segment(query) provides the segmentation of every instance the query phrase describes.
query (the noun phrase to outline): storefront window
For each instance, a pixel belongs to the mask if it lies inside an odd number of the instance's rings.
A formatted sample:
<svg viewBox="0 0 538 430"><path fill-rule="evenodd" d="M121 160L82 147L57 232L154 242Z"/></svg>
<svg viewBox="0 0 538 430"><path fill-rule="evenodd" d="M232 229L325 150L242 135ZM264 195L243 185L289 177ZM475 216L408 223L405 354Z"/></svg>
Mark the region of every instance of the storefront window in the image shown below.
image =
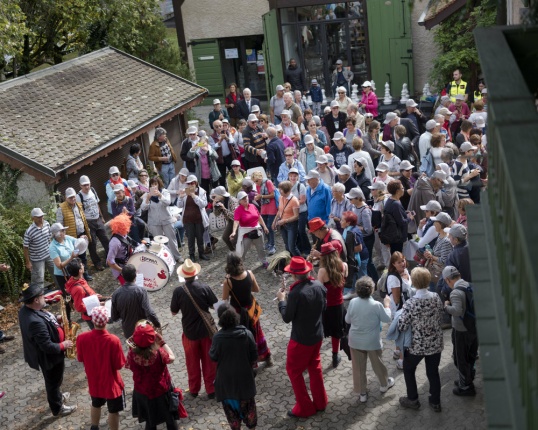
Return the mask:
<svg viewBox="0 0 538 430"><path fill-rule="evenodd" d="M282 8L284 9L280 9L280 15L281 23L285 24L286 23L296 22L297 20L294 8Z"/></svg>

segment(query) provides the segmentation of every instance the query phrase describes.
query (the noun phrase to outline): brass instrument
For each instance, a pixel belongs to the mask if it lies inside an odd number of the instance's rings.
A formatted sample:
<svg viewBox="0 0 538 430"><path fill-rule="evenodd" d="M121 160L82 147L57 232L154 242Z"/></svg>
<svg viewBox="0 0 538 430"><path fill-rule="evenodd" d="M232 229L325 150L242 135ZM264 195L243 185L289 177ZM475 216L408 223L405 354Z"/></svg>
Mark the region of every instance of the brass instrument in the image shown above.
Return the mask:
<svg viewBox="0 0 538 430"><path fill-rule="evenodd" d="M306 259L306 261L312 263L312 270L311 272L314 277L317 277L317 270L315 269L314 262L315 257L314 257L310 254Z"/></svg>
<svg viewBox="0 0 538 430"><path fill-rule="evenodd" d="M140 326L145 325L149 325L154 328L155 332L160 334L162 337L162 330L168 326L168 323L163 326L159 328L155 328L154 324L150 321L146 319L143 319L138 321L135 325L135 329ZM126 340L126 342L129 347L129 348L133 349L137 348L137 347L133 340L133 335Z"/></svg>
<svg viewBox="0 0 538 430"><path fill-rule="evenodd" d="M75 359L77 355L76 344L77 331L80 329L80 325L74 321L70 323L67 317L66 309L66 305L68 305L70 298L65 300L63 296L60 296L60 305L61 315L65 337L65 340L70 340L74 345L70 348L66 348L66 354L67 358L71 359Z"/></svg>

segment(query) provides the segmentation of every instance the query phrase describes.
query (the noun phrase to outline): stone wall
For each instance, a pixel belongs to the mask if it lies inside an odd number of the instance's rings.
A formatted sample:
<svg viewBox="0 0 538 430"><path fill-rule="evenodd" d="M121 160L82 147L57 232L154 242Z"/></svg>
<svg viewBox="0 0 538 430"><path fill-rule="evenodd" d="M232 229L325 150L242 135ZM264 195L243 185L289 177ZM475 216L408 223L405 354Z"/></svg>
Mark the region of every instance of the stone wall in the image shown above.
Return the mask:
<svg viewBox="0 0 538 430"><path fill-rule="evenodd" d="M18 193L18 200L32 206L44 208L49 206L51 201L50 196L53 190L52 186L47 186L44 182L36 180L33 176L23 172L19 177L17 181Z"/></svg>

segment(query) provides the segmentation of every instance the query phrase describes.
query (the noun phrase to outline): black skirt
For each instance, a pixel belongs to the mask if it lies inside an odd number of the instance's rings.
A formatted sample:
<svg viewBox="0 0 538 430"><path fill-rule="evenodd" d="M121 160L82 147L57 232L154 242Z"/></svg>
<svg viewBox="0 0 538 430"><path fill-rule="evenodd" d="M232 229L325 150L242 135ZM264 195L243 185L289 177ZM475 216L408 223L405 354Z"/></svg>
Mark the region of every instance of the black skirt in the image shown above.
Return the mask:
<svg viewBox="0 0 538 430"><path fill-rule="evenodd" d="M334 337L340 339L344 336L344 304L333 306L328 306L325 311L323 315L323 321L324 337Z"/></svg>
<svg viewBox="0 0 538 430"><path fill-rule="evenodd" d="M153 427L171 420L179 420L179 414L177 409L171 413L170 408L170 395L168 392L154 399L150 399L146 396L133 390L132 403L132 416L138 419L139 423L146 422L149 427Z"/></svg>

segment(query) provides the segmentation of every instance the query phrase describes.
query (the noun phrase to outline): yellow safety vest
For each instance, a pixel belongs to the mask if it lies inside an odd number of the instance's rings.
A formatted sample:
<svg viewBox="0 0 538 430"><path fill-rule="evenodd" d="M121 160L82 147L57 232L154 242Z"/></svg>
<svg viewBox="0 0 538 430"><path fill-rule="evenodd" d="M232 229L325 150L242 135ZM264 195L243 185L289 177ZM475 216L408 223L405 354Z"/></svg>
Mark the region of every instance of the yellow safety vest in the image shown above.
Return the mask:
<svg viewBox="0 0 538 430"><path fill-rule="evenodd" d="M481 100L482 100L482 96L481 92L477 91L475 91L474 94L474 102Z"/></svg>
<svg viewBox="0 0 538 430"><path fill-rule="evenodd" d="M460 80L460 84L459 85L454 81L453 80L450 84L450 88L449 95L453 104L456 101L455 96L459 94L465 95L466 91L467 83L462 80Z"/></svg>

